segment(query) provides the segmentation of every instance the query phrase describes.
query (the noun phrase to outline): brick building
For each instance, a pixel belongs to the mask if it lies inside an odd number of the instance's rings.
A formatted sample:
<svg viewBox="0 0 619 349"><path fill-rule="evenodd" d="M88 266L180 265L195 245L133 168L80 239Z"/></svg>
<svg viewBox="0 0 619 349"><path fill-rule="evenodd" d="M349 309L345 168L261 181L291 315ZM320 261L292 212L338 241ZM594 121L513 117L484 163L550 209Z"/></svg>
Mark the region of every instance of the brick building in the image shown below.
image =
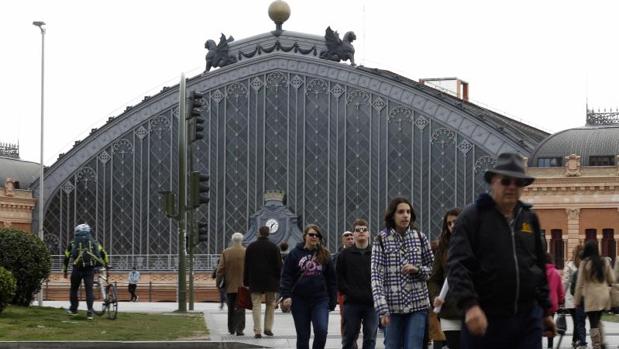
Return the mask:
<svg viewBox="0 0 619 349"><path fill-rule="evenodd" d="M563 267L563 262L571 257L573 247L587 240L598 240L601 253L614 259L617 253L616 235L619 231L619 112L598 112L588 111L586 126L565 130L552 135L542 141L530 156L528 173L537 178L533 184L525 189L523 196L524 201L533 203L540 217L543 230L558 267Z"/></svg>
<svg viewBox="0 0 619 349"><path fill-rule="evenodd" d="M6 144L0 144L0 228L5 227L11 227L28 232L32 231L32 223L33 211L36 201L29 187L31 183L38 179L39 165L40 164L19 159L19 154L17 146Z"/></svg>

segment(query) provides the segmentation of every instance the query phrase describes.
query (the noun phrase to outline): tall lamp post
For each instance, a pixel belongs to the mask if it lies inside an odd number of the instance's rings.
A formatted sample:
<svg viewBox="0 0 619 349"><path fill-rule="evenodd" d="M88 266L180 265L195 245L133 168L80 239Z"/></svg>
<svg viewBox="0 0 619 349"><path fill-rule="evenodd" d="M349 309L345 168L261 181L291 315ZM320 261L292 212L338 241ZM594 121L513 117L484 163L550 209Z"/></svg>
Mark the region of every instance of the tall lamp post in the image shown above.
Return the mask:
<svg viewBox="0 0 619 349"><path fill-rule="evenodd" d="M41 107L40 130L40 167L39 190L39 201L38 199L39 207L38 232L38 236L42 242L44 241L43 230L44 192L44 54L45 32L46 34L45 22L41 21L34 21L32 24L40 29L42 41L41 42L42 46L41 55L41 101L40 103ZM42 296L43 289L39 290L38 301L40 307L43 303L43 294Z"/></svg>

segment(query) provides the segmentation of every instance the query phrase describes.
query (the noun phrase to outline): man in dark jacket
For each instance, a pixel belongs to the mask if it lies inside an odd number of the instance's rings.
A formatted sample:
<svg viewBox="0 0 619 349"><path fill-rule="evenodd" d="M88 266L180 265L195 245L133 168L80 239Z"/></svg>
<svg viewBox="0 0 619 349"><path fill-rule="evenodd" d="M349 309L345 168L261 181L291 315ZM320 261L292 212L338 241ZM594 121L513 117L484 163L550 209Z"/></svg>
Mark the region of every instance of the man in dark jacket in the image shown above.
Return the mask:
<svg viewBox="0 0 619 349"><path fill-rule="evenodd" d="M276 293L279 287L282 263L282 260L279 247L269 240L270 228L266 226L259 227L259 236L257 240L249 245L246 250L244 274L244 283L250 289L253 306L252 312L253 316L255 338L262 338L261 319L261 307L262 299L264 296L266 305L264 324L264 334L268 336L273 336L272 332L274 316L274 307L276 300Z"/></svg>
<svg viewBox="0 0 619 349"><path fill-rule="evenodd" d="M476 202L468 207L459 215L449 249L448 268L449 290L465 313L465 324L462 336L462 348L541 349L541 334L553 336L555 331L553 319L549 314L550 305L547 280L545 274L545 253L538 218L529 205L519 201L523 188L533 182L535 178L525 175L524 160L519 154L505 153L499 155L495 167L486 171L484 176L491 189L490 194L482 194Z"/></svg>
<svg viewBox="0 0 619 349"><path fill-rule="evenodd" d="M363 349L375 349L376 335L378 324L378 316L374 307L371 286L371 256L370 235L367 222L362 219L358 219L353 223L354 245L341 251L337 260L336 270L338 290L343 295L345 304L343 317L344 321L344 333L342 341L343 349L350 349L355 347L361 325L363 322Z"/></svg>

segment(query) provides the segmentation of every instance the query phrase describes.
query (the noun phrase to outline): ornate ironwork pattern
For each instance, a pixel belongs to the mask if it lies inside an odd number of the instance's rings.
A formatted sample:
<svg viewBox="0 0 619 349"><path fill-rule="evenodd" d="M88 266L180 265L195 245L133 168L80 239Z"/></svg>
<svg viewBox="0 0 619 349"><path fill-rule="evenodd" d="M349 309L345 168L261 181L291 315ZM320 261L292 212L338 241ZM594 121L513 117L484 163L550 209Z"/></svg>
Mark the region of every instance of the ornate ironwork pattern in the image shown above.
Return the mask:
<svg viewBox="0 0 619 349"><path fill-rule="evenodd" d="M288 207L301 217L302 225L316 223L325 231L327 247L332 251L338 249L340 232L349 228L355 218L367 218L373 233L382 228L384 210L390 199L398 195L410 198L417 213L417 226L430 236L440 231L441 217L448 208L469 204L484 187L483 172L493 164L494 158L484 151L474 138L483 136L463 134L454 122L437 118L422 103L405 103L372 87L361 88L327 71L293 73L271 69L196 91L205 94L205 139L193 144L195 156L194 169L210 175L210 204L201 207L196 213L198 220L208 220L209 240L198 249L205 257L196 266L197 270L211 268L219 252L227 246L232 232L248 230L248 217L263 206L263 193L267 190L280 190L286 193ZM177 106L169 106L130 128L126 128L66 177L51 194L45 221L46 243L54 255L60 255L73 235L73 226L86 221L92 225L97 236L121 268L136 267L147 270L172 270L176 267L177 226L162 213L159 190L177 190Z"/></svg>

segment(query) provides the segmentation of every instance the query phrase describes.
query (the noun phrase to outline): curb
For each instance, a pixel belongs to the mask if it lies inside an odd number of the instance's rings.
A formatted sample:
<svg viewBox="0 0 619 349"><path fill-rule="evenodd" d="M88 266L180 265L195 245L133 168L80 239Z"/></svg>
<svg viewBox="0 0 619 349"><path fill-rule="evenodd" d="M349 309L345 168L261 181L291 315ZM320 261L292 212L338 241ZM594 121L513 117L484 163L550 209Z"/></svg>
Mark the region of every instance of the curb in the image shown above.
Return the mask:
<svg viewBox="0 0 619 349"><path fill-rule="evenodd" d="M0 348L13 349L114 349L118 348L125 349L239 349L262 348L270 348L255 345L236 342L219 342L197 341L181 341L159 342L147 342L93 341L20 341L0 341Z"/></svg>

